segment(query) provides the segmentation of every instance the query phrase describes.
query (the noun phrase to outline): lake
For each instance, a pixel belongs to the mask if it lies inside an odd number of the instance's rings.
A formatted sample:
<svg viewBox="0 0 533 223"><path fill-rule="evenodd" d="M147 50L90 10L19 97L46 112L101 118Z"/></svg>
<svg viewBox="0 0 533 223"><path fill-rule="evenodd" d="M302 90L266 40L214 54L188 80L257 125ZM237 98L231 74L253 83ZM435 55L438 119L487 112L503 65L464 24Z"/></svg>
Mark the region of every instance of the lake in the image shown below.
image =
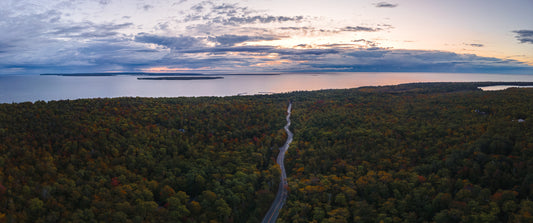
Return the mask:
<svg viewBox="0 0 533 223"><path fill-rule="evenodd" d="M52 76L30 75L0 75L0 103L6 103L45 100L43 101L86 98L141 97L220 96L246 95L276 93L305 90L338 89L353 88L364 86L375 86L417 82L453 82L486 81L522 81L533 82L533 75L485 74L437 73L373 73L363 72L357 73L352 72L348 73L286 73L279 75L224 75L224 79L188 80L138 80L136 76L119 75L115 76Z"/></svg>

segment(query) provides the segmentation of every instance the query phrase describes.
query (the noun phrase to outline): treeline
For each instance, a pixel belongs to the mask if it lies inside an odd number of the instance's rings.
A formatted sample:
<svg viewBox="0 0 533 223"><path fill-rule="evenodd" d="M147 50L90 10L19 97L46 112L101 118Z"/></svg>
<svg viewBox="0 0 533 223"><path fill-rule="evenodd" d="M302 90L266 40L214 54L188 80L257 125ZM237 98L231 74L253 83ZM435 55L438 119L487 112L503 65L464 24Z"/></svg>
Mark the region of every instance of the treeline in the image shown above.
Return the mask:
<svg viewBox="0 0 533 223"><path fill-rule="evenodd" d="M285 160L290 192L287 202L281 211L279 222L531 222L533 211L533 89L512 89L494 92L482 92L476 88L488 83L422 83L405 85L239 97L163 98L156 99L140 98L99 99L11 104L0 104L0 222L259 222L274 198L279 181L279 169L275 163L276 149L285 142L284 124L288 99L293 102L291 130L295 135Z"/></svg>
<svg viewBox="0 0 533 223"><path fill-rule="evenodd" d="M165 99L127 98L43 102L0 105L0 222L208 222L258 222L267 210L275 195L279 178L279 169L275 164L272 148L276 148L284 143L285 138L283 129L286 101L266 96L258 99L251 97L217 98L187 98Z"/></svg>

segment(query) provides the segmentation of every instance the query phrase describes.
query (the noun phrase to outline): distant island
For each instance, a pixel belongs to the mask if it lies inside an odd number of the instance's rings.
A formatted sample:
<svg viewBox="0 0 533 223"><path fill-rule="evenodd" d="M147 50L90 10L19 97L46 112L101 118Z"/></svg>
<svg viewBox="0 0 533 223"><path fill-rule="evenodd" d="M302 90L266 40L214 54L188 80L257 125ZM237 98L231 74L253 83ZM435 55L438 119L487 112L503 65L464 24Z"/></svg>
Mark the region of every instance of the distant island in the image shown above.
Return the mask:
<svg viewBox="0 0 533 223"><path fill-rule="evenodd" d="M240 75L245 76L254 76L271 75L281 75L281 73L228 73L226 74L215 74L218 75L223 75L227 76L232 75L236 76Z"/></svg>
<svg viewBox="0 0 533 223"><path fill-rule="evenodd" d="M217 77L208 76L194 77L179 77L173 76L175 77L140 77L136 79L141 80L202 80L219 79L223 79L224 77L217 76Z"/></svg>
<svg viewBox="0 0 533 223"><path fill-rule="evenodd" d="M281 73L218 73L214 74L194 73L155 73L133 72L121 72L119 73L51 73L39 74L46 76L77 76L81 77L86 76L117 76L121 75L138 76L183 76L185 75L190 76L213 75L219 76L238 75L247 76L270 75L281 75Z"/></svg>
<svg viewBox="0 0 533 223"><path fill-rule="evenodd" d="M117 76L121 75L140 76L168 76L195 75L205 75L201 73L154 73L134 72L122 72L120 73L53 73L41 74L39 75L60 76Z"/></svg>

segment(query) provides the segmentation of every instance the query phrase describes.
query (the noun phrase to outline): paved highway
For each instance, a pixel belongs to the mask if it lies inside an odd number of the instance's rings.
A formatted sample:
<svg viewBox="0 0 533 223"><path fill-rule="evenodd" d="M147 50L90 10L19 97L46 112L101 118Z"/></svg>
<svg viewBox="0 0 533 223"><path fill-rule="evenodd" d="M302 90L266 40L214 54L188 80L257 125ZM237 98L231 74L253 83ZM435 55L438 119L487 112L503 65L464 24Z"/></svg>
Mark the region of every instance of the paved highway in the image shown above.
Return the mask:
<svg viewBox="0 0 533 223"><path fill-rule="evenodd" d="M289 145L293 139L293 133L289 129L291 123L290 118L292 105L291 101L288 106L286 119L287 123L284 128L287 134L287 139L284 145L279 149L280 151L276 160L279 166L281 171L280 182L277 195L269 210L262 221L262 223L272 223L276 222L279 212L283 206L285 202L288 195L288 185L286 177L286 173L284 165L284 158L285 154L289 147Z"/></svg>

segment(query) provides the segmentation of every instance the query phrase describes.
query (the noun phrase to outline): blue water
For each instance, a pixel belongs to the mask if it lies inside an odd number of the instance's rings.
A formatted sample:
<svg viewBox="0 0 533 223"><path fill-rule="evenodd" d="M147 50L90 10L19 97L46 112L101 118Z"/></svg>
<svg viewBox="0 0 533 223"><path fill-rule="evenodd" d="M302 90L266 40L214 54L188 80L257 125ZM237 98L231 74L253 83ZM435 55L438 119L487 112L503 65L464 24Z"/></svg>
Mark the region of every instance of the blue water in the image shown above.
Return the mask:
<svg viewBox="0 0 533 223"><path fill-rule="evenodd" d="M526 81L533 82L533 75L483 74L435 73L368 73L289 73L280 75L226 76L222 79L202 80L137 80L137 76L119 76L89 77L22 75L0 75L0 103L35 101L42 100L46 101L68 99L91 98L103 98L133 96L150 97L209 96L221 96L244 95L288 92L302 90L338 89L351 88L363 86L374 86L418 82L453 82L476 81Z"/></svg>

